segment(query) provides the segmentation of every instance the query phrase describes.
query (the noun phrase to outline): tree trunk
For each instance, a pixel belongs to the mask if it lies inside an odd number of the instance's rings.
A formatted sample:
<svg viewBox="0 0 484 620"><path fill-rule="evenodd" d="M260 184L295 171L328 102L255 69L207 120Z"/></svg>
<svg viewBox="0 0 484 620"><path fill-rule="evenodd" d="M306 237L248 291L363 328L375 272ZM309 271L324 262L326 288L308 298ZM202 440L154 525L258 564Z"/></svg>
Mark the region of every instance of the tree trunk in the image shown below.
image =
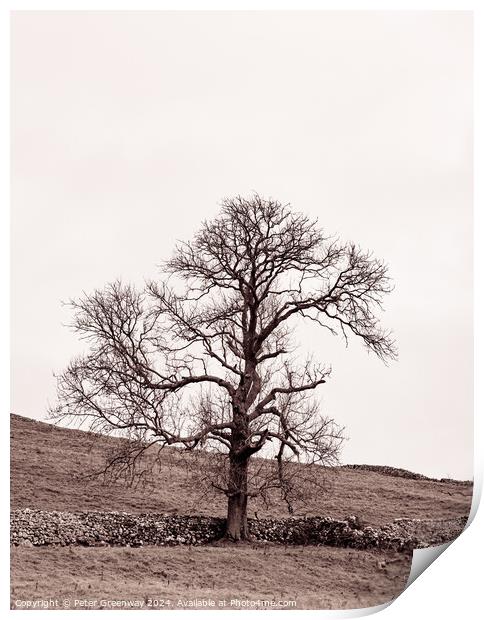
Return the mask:
<svg viewBox="0 0 484 620"><path fill-rule="evenodd" d="M248 460L240 461L234 458L230 458L229 484L228 507L226 527L226 538L235 541L246 540L249 538L247 521L247 486Z"/></svg>

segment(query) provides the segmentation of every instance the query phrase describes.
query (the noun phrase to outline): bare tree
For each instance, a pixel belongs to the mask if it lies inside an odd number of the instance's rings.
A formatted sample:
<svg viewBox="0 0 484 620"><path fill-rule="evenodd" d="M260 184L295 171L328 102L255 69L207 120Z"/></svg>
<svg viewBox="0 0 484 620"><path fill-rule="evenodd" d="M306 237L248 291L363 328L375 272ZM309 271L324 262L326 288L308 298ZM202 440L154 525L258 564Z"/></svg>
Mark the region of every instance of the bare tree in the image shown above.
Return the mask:
<svg viewBox="0 0 484 620"><path fill-rule="evenodd" d="M391 333L381 329L376 313L391 287L385 264L355 246L325 236L315 222L274 200L266 200L257 195L223 200L220 216L204 224L191 242L178 244L172 259L163 265L164 281L148 283L141 293L119 281L71 303L74 313L73 329L90 344L87 354L73 360L58 380L58 403L52 414L90 420L93 430L123 434L134 440L110 463L113 468L131 465L151 446L180 446L190 450L203 448L206 453L223 452L221 473L211 478L211 486L226 494L228 502L226 535L233 540L247 539L247 498L277 487L289 506L296 490L291 482L295 460L311 466L336 464L342 438L341 430L332 420L321 415L313 392L327 381L331 369L309 360L299 363L290 338L298 320L312 320L332 334L357 337L384 362L397 356ZM251 459L256 454L267 459Z"/></svg>

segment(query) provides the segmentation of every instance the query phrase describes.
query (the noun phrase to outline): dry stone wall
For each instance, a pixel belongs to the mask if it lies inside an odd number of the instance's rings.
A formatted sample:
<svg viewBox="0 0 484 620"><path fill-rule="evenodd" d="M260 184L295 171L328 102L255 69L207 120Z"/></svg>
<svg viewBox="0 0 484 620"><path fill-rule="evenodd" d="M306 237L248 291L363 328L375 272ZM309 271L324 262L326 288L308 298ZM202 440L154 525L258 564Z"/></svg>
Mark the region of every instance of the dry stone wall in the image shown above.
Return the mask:
<svg viewBox="0 0 484 620"><path fill-rule="evenodd" d="M75 513L24 509L11 512L11 544L15 546L73 545L96 546L131 546L156 545L165 546L185 544L192 545L201 545L214 542L223 536L225 521L219 518L142 514L136 515L119 512L89 512ZM454 539L465 526L466 518L447 521L425 521L400 519L381 527L363 527L357 517L352 516L342 521L325 517L249 520L249 531L254 541L294 545L324 545L368 549L373 548L405 551Z"/></svg>
<svg viewBox="0 0 484 620"><path fill-rule="evenodd" d="M428 477L422 474L415 473L404 469L389 466L358 464L349 464L341 466L342 469L352 469L368 471L379 473L385 475L416 480L422 480L434 482L449 483L465 486L472 486L473 482L469 480L456 480L449 478L434 478Z"/></svg>

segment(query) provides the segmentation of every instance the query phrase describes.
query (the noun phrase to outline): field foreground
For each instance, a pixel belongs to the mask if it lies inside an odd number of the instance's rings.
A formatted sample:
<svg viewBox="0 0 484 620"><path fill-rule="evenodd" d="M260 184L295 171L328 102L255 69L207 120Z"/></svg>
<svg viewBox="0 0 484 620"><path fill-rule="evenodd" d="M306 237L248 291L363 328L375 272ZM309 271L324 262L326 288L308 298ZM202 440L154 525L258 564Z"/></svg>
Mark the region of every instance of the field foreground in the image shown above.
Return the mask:
<svg viewBox="0 0 484 620"><path fill-rule="evenodd" d="M75 609L143 608L194 609L206 608L212 600L214 609L240 609L255 608L290 609L336 609L369 607L387 602L399 595L404 588L411 567L411 553L364 551L324 547L295 547L243 545L238 547L228 546L162 548L158 547L130 548L41 547L31 548L18 547L11 550L12 574L11 609L20 609L29 606L41 609L50 598L52 607Z"/></svg>

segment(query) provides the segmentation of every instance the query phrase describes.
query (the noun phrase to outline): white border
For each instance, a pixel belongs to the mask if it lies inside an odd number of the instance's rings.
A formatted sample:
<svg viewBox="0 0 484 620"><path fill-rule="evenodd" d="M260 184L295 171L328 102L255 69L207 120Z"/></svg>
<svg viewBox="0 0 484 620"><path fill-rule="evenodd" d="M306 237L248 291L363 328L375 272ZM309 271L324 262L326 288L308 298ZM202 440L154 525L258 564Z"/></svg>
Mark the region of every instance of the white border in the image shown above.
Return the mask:
<svg viewBox="0 0 484 620"><path fill-rule="evenodd" d="M478 2L434 1L429 0L398 2L389 0L376 2L297 0L248 0L244 2L232 0L206 2L183 0L95 0L19 1L10 0L0 13L1 69L4 88L0 103L4 139L0 141L2 203L0 229L2 237L0 245L3 291L9 290L9 100L7 95L9 79L9 11L36 10L276 10L441 10L474 11L475 27L475 137L475 171L482 170L482 122L478 113L484 105L481 85L483 49L480 39L483 31L482 11ZM434 618L477 617L477 610L481 607L479 599L480 588L477 547L483 548L484 517L482 509L476 514L474 522L422 576L392 604L383 611L381 617L394 620L428 616ZM482 213L482 192L481 179L476 176L475 181L475 318L475 412L482 411L482 389L478 379L482 376L482 318L484 307L482 300L483 252L480 246L484 224ZM0 306L2 334L1 361L2 400L5 419L9 410L8 396L9 392L9 304L4 300ZM1 512L2 535L2 608L8 609L10 597L9 582L8 509ZM484 428L481 417L475 415L475 471L476 491L480 494L482 488L483 454L482 440ZM290 614L303 613L308 617L353 617L364 615L356 610L351 612L284 612ZM8 472L9 450L8 425L1 436L4 443L1 452L3 472ZM5 474L2 480L2 498L9 497L9 482ZM196 619L201 620L210 612L197 611ZM89 617L95 619L98 612L90 611ZM26 612L16 611L14 616L19 618ZM278 612L263 612L266 618ZM102 617L112 614L117 612L103 612ZM475 500L472 512L478 508Z"/></svg>

